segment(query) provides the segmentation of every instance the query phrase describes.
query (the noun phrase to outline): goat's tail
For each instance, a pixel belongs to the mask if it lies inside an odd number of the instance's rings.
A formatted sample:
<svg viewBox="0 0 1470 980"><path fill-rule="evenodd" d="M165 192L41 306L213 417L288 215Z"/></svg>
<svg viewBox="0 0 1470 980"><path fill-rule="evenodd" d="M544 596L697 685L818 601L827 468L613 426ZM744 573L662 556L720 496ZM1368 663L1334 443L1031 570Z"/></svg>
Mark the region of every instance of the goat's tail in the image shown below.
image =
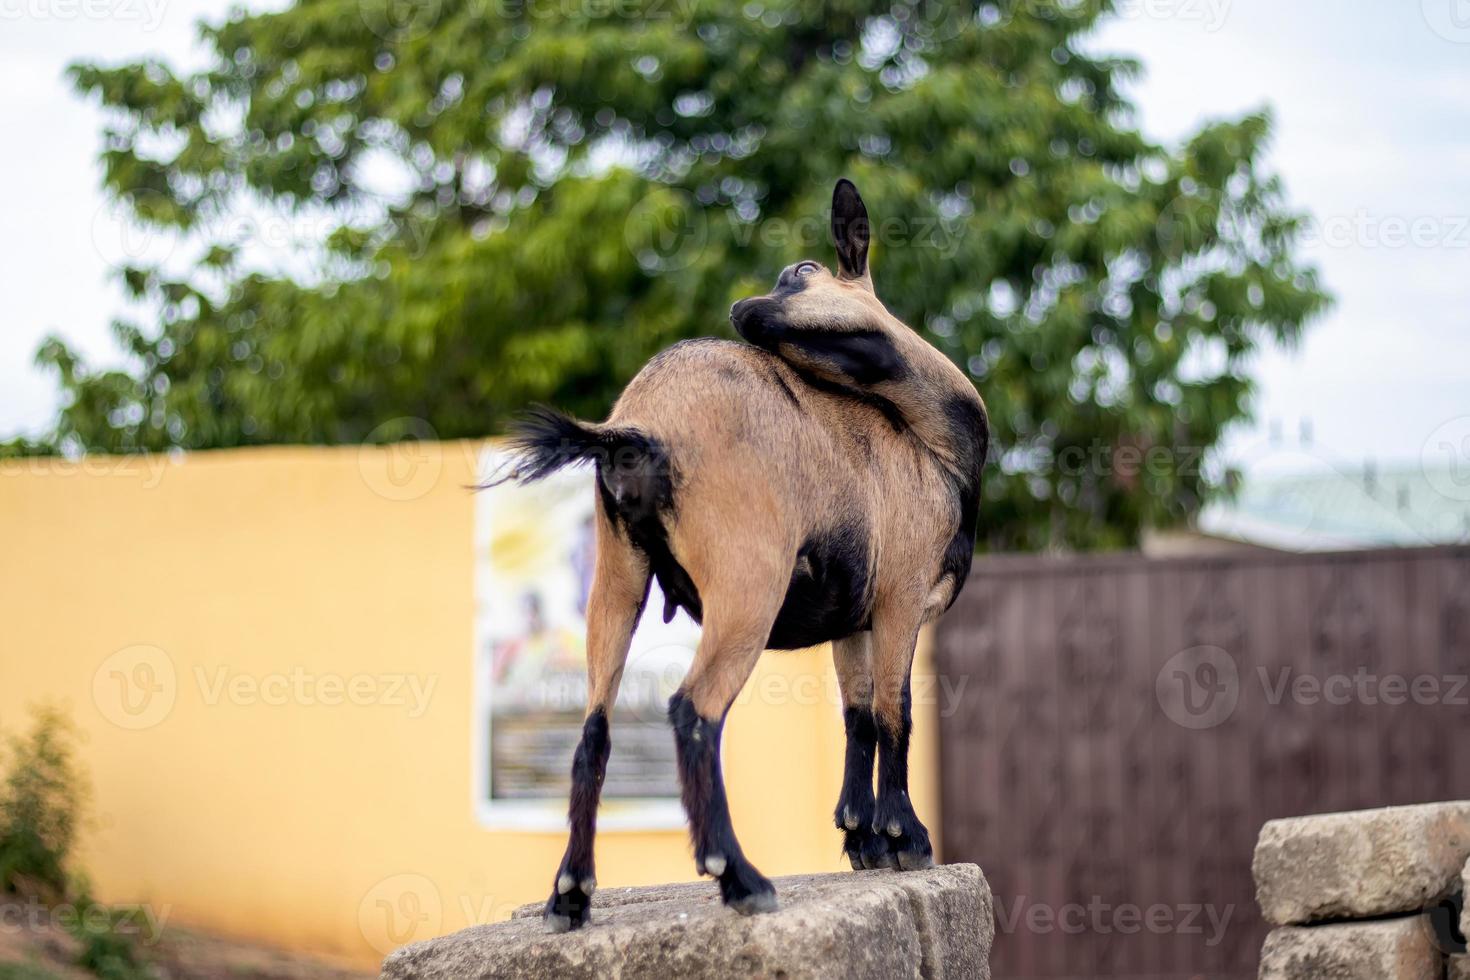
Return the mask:
<svg viewBox="0 0 1470 980"><path fill-rule="evenodd" d="M537 481L566 466L592 461L602 468L663 459L663 449L652 437L635 428L582 422L548 407L537 406L518 418L510 427L511 462L476 489L485 489L512 481L523 484Z"/></svg>

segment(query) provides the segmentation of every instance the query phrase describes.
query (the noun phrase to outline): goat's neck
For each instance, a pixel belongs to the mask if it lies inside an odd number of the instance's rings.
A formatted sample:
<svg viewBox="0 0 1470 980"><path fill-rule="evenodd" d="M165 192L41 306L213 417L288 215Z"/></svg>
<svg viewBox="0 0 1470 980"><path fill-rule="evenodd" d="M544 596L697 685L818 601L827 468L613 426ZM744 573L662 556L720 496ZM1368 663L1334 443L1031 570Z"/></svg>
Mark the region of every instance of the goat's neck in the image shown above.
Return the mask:
<svg viewBox="0 0 1470 980"><path fill-rule="evenodd" d="M876 392L894 405L917 440L948 470L960 477L968 478L983 461L989 434L984 425L984 406L972 383L948 358L917 335L911 333L912 342L903 345L903 356L910 369L903 379L884 383L876 387ZM977 416L981 421L978 427L969 421Z"/></svg>

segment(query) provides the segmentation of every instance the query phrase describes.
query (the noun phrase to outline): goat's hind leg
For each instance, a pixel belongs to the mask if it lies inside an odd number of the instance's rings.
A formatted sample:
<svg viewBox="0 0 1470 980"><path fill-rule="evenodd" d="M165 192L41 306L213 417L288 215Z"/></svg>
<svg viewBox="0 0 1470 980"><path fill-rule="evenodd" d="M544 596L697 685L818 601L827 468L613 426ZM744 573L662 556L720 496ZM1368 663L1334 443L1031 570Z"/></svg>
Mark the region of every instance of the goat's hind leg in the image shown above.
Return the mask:
<svg viewBox="0 0 1470 980"><path fill-rule="evenodd" d="M669 717L675 733L683 804L689 819L697 870L718 880L724 903L742 914L771 911L778 907L774 887L746 858L734 833L721 769L720 744L726 714L763 650L782 595L762 596L760 588L727 588L701 589L705 607L704 628L694 663L680 688L669 701Z"/></svg>
<svg viewBox="0 0 1470 980"><path fill-rule="evenodd" d="M598 504L597 515L597 556L587 613L588 626L587 641L588 703L582 736L573 759L569 808L570 838L543 915L554 933L579 928L590 918L591 899L595 888L594 846L596 814L610 750L609 721L629 647L647 592L649 573L646 558L612 528Z"/></svg>
<svg viewBox="0 0 1470 980"><path fill-rule="evenodd" d="M879 755L877 804L872 827L874 833L883 837L896 865L903 870L915 870L933 866L933 851L928 832L914 810L908 791L908 761L912 723L911 671L919 629L918 602L875 613L873 636L874 715L876 720Z"/></svg>
<svg viewBox="0 0 1470 980"><path fill-rule="evenodd" d="M873 788L874 763L878 736L872 705L873 679L871 657L871 633L863 632L832 642L833 656L842 698L846 745L844 779L834 815L835 826L843 835L843 849L854 870L896 866L896 860L890 852L886 839L872 830L876 806Z"/></svg>

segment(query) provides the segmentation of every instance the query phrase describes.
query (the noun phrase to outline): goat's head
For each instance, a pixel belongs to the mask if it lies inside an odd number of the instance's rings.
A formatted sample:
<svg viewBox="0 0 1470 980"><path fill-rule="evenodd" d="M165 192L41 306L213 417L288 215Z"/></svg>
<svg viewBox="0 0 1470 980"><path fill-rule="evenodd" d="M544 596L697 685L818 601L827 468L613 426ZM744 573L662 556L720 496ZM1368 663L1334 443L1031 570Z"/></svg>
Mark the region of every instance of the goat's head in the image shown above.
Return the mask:
<svg viewBox="0 0 1470 980"><path fill-rule="evenodd" d="M875 294L868 266L869 222L866 208L854 184L842 178L834 188L831 225L838 260L835 274L817 261L805 259L782 270L771 293L738 301L730 311L733 326L746 341L774 353L796 367L830 381L867 386L902 379L908 368L902 352L918 337L887 310Z"/></svg>

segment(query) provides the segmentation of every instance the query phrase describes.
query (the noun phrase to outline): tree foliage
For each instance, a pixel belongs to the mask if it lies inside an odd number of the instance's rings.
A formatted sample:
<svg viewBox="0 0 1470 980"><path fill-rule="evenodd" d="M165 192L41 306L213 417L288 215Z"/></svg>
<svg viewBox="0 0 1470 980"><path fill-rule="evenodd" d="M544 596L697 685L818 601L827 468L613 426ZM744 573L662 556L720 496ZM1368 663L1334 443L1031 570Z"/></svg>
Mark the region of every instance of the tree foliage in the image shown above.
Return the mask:
<svg viewBox="0 0 1470 980"><path fill-rule="evenodd" d="M756 0L298 0L280 12L239 15L202 31L213 62L187 76L156 62L74 68L75 83L110 110L103 159L105 188L172 249L166 260L123 269L124 282L154 318L115 325L127 367L92 371L57 339L38 354L58 375L67 399L50 448L120 452L281 442L334 443L422 435L482 437L533 400L597 418L650 355L682 337L731 334L724 312L800 255L830 260L824 214L834 177L852 176L874 215L874 279L889 308L968 369L989 406L998 453L986 481L983 532L991 547L1111 547L1133 543L1142 528L1185 519L1214 487L1199 456L1250 410L1249 356L1268 338L1290 344L1328 299L1293 251L1302 223L1261 161L1271 122L1264 113L1207 125L1175 150L1143 139L1120 87L1137 63L1089 53L1084 41L1112 0L999 0L989 3ZM266 269L249 228L307 227L289 269Z"/></svg>
<svg viewBox="0 0 1470 980"><path fill-rule="evenodd" d="M23 893L56 900L68 894L68 863L88 791L76 757L76 730L68 718L56 708L41 707L34 710L32 728L26 736L13 735L7 740L6 773L0 785L0 893Z"/></svg>

